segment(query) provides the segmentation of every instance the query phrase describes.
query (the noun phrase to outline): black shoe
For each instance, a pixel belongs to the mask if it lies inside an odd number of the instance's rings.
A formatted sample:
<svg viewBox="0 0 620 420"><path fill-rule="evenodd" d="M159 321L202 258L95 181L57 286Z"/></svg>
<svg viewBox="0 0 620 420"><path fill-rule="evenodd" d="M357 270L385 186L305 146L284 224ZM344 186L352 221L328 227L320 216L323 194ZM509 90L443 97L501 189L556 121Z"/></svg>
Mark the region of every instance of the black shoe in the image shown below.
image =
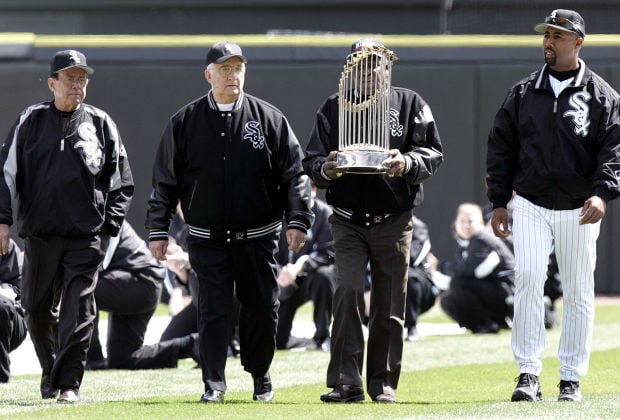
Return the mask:
<svg viewBox="0 0 620 420"><path fill-rule="evenodd" d="M40 389L41 395L43 399L53 399L58 397L59 390L52 387L50 375L46 374L43 374L41 380L40 385Z"/></svg>
<svg viewBox="0 0 620 420"><path fill-rule="evenodd" d="M330 338L327 338L321 341L317 341L317 340L313 338L314 339L309 339L308 344L306 347L307 350L316 350L320 351L329 352L331 343Z"/></svg>
<svg viewBox="0 0 620 420"><path fill-rule="evenodd" d="M490 322L487 324L481 325L476 327L472 329L472 333L475 334L494 334L498 333L500 328L499 327L498 323L494 322Z"/></svg>
<svg viewBox="0 0 620 420"><path fill-rule="evenodd" d="M420 341L421 337L418 332L416 326L410 326L409 328L408 326L408 331L407 335L406 340L411 342Z"/></svg>
<svg viewBox="0 0 620 420"><path fill-rule="evenodd" d="M287 341L286 346L286 350L291 350L295 349L304 350L309 348L313 348L316 345L313 339L309 338L304 338L300 337L290 336Z"/></svg>
<svg viewBox="0 0 620 420"><path fill-rule="evenodd" d="M395 396L390 394L387 394L383 393L385 394L380 394L372 398L373 402L382 403L395 403L396 401Z"/></svg>
<svg viewBox="0 0 620 420"><path fill-rule="evenodd" d="M64 404L74 404L80 402L81 399L76 389L69 388L64 390L63 390L58 399L57 398L57 403Z"/></svg>
<svg viewBox="0 0 620 420"><path fill-rule="evenodd" d="M581 401L582 398L578 381L569 381L561 380L558 386L560 390L558 401Z"/></svg>
<svg viewBox="0 0 620 420"><path fill-rule="evenodd" d="M542 400L541 388L538 376L527 373L521 373L518 378L514 378L518 383L512 394L511 401L538 401Z"/></svg>
<svg viewBox="0 0 620 420"><path fill-rule="evenodd" d="M359 402L365 400L364 392L362 388L354 385L343 384L335 387L332 392L321 395L320 400L324 402Z"/></svg>
<svg viewBox="0 0 620 420"><path fill-rule="evenodd" d="M239 357L240 355L240 344L239 339L235 336L234 336L230 339L229 348L229 352L231 357Z"/></svg>
<svg viewBox="0 0 620 420"><path fill-rule="evenodd" d="M330 338L326 338L320 346L320 350L324 351L325 352L330 352L331 348L331 340Z"/></svg>
<svg viewBox="0 0 620 420"><path fill-rule="evenodd" d="M225 393L223 391L213 390L209 390L204 393L200 399L200 402L209 403L219 403L223 401Z"/></svg>
<svg viewBox="0 0 620 420"><path fill-rule="evenodd" d="M87 360L85 367L85 370L101 370L108 369L108 361L105 357L101 359L95 360Z"/></svg>
<svg viewBox="0 0 620 420"><path fill-rule="evenodd" d="M269 371L263 376L253 376L254 388L253 399L254 401L271 402L274 397Z"/></svg>

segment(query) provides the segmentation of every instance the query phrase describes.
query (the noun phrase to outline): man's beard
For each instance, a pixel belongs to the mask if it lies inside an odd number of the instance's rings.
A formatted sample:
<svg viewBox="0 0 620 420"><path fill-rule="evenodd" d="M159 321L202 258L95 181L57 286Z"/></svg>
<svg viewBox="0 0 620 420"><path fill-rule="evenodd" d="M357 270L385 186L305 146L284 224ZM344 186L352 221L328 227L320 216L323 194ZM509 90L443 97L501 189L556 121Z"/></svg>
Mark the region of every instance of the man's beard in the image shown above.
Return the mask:
<svg viewBox="0 0 620 420"><path fill-rule="evenodd" d="M554 66L556 65L557 57L555 53L554 53L549 57L548 58L545 54L544 57L545 61L548 66Z"/></svg>

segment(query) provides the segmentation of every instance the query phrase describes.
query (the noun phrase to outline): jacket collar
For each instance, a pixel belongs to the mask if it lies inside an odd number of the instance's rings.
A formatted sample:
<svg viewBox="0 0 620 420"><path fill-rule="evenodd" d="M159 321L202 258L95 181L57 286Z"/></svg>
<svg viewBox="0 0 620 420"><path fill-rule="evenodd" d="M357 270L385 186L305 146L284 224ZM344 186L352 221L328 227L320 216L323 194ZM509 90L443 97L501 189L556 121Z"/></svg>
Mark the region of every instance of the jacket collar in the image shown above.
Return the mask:
<svg viewBox="0 0 620 420"><path fill-rule="evenodd" d="M213 93L211 89L208 93L208 100L209 106L212 110L219 111L219 108L213 96ZM237 111L241 108L243 101L244 97L244 93L242 90L233 107L233 111Z"/></svg>
<svg viewBox="0 0 620 420"><path fill-rule="evenodd" d="M547 87L548 83L548 78L547 63L540 70L535 84L535 88L542 88ZM583 84L584 77L586 69L585 63L582 59L578 59L580 67L580 69L577 75L573 80L569 86L573 87L580 86Z"/></svg>

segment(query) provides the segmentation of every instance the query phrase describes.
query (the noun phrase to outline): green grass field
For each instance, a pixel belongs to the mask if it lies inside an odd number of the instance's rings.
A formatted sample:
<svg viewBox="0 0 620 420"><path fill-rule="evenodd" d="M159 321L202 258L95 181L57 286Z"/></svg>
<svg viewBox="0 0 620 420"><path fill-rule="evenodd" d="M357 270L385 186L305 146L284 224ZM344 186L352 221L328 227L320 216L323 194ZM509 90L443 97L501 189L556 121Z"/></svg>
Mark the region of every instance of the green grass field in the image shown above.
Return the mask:
<svg viewBox="0 0 620 420"><path fill-rule="evenodd" d="M242 369L238 359L229 359L227 369L228 392L224 403L217 405L197 403L203 390L200 371L189 360L183 361L177 369L145 371L86 371L81 391L82 402L74 407L41 400L38 391L39 375L14 376L9 384L0 384L0 417L13 419L32 418L59 419L192 419L196 418L273 419L307 418L318 419L345 418L379 418L383 419L410 418L620 418L620 303L601 298L598 303L590 372L581 382L584 401L577 403L557 403L558 365L556 354L560 329L556 327L548 332L543 374L541 378L544 401L536 403L513 403L509 401L518 373L510 348L510 331L504 331L496 335L475 336L468 333L448 336L426 336L422 342L405 343L403 370L397 395L398 403L389 405L372 403L368 400L357 404L323 404L318 397L325 392L325 373L329 354L316 351L277 351L271 372L275 390L275 400L269 404L252 402L252 380ZM436 306L421 318L420 322L437 323L449 322ZM309 307L298 316L309 318Z"/></svg>

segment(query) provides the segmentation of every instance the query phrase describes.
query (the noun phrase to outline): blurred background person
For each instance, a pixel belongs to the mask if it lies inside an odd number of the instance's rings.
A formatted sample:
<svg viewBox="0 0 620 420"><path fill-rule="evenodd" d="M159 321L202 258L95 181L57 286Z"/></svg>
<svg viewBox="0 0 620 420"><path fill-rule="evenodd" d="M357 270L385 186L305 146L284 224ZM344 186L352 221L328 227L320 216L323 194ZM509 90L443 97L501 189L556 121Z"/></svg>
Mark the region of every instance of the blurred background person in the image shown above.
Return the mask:
<svg viewBox="0 0 620 420"><path fill-rule="evenodd" d="M154 258L145 242L125 220L118 236L111 239L95 291L95 298L97 306L97 322L100 310L108 311L108 320L106 346L107 360L103 356L102 347L99 338L98 321L96 325L88 355L87 369L111 368L120 369L147 369L176 367L179 359L191 357L198 361L198 351L197 334L176 338L151 345L144 345L144 339L148 325L159 304L166 267Z"/></svg>
<svg viewBox="0 0 620 420"><path fill-rule="evenodd" d="M20 303L21 297L21 269L20 265L21 251L15 242L11 239L9 243L9 249L7 254L0 256L0 383L5 383L9 381L10 373L10 359L9 354L19 346L25 339L27 335L27 329L23 310Z"/></svg>
<svg viewBox="0 0 620 420"><path fill-rule="evenodd" d="M334 244L328 219L332 212L331 207L316 196L317 190L316 186L312 185L312 209L315 215L315 220L312 227L308 232L305 244L299 251L289 251L285 236L280 238L278 260L279 265L278 282L280 286L280 306L278 312L278 322L276 336L276 347L280 349L303 348L329 350L330 338L330 327L332 316L332 302L335 285ZM309 339L291 336L294 318L298 308L308 301L313 301L313 319L315 330L313 338Z"/></svg>
<svg viewBox="0 0 620 420"><path fill-rule="evenodd" d="M555 253L555 249L553 249L549 257L549 262L547 268L546 278L544 286L544 304L545 308L544 323L546 329L550 329L558 323L556 303L558 299L562 297L562 287L557 260ZM492 232L492 228L490 224L492 209L491 203L484 206L484 218L486 227ZM514 255L513 235L511 234L499 239L503 240ZM512 202L507 203L508 221L508 225L512 227Z"/></svg>
<svg viewBox="0 0 620 420"><path fill-rule="evenodd" d="M405 311L405 327L407 331L406 337L407 341L418 341L421 337L417 329L417 322L420 315L426 312L435 305L437 297L441 290L436 286L433 280L433 274L428 259L431 249L431 244L429 232L427 225L421 220L413 215L413 231L410 252L410 257L408 273L407 292L407 297Z"/></svg>
<svg viewBox="0 0 620 420"><path fill-rule="evenodd" d="M514 293L514 256L505 243L491 233L485 226L481 206L471 203L463 203L458 208L454 226L455 236L458 246L458 256L453 260L439 261L438 270L451 277L449 289L441 296L440 302L442 309L461 326L471 330L474 334L497 333L502 328L511 327L512 309L512 297Z"/></svg>

